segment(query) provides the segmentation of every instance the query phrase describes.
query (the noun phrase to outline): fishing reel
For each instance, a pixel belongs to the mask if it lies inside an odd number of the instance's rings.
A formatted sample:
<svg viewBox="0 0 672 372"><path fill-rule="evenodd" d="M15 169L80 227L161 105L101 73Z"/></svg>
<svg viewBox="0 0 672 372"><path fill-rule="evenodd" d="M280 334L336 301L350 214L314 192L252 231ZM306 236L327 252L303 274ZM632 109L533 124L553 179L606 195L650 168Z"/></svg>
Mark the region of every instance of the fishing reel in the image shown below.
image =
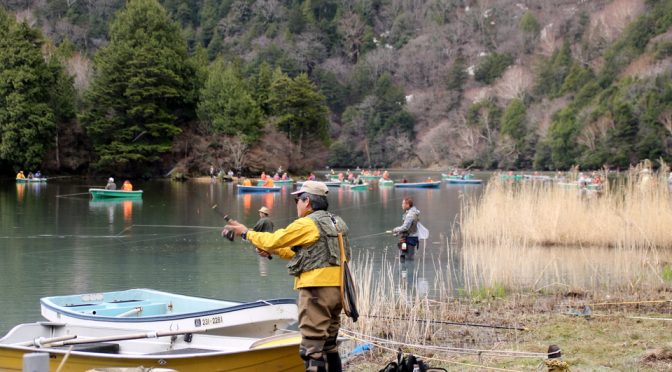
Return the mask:
<svg viewBox="0 0 672 372"><path fill-rule="evenodd" d="M235 237L234 231L224 228L221 233L222 237L224 237L230 241L233 242Z"/></svg>

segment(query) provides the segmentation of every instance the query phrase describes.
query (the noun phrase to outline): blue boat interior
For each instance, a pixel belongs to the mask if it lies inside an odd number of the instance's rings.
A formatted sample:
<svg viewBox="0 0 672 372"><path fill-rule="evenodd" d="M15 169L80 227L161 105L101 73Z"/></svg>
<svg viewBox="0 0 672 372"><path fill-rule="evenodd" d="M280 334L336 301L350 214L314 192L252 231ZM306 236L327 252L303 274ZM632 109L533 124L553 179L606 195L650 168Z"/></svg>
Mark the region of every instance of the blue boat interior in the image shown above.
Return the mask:
<svg viewBox="0 0 672 372"><path fill-rule="evenodd" d="M107 317L117 317L132 318L182 314L198 312L204 312L238 306L244 303L186 296L145 289L133 289L124 291L80 295L58 296L44 298L43 303L47 306L55 308L68 313L76 313L84 315Z"/></svg>

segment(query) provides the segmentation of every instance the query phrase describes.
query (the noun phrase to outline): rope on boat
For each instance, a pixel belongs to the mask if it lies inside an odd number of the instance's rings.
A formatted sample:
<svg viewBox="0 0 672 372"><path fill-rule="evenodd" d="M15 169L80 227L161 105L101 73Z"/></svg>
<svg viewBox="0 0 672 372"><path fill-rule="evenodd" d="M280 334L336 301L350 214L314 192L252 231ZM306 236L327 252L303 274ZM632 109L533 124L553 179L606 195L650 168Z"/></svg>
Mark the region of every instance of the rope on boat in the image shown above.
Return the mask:
<svg viewBox="0 0 672 372"><path fill-rule="evenodd" d="M476 349L452 347L435 346L427 345L411 344L390 340L388 340L364 334L341 328L340 330L344 333L346 337L362 337L367 339L359 341L368 342L371 340L379 343L403 346L420 349L468 354L480 355L485 354L491 354L502 357L525 358L546 358L549 353L544 353L523 351L503 350L481 349Z"/></svg>
<svg viewBox="0 0 672 372"><path fill-rule="evenodd" d="M417 357L424 360L431 360L439 362L458 365L482 369L492 370L497 371L516 372L520 372L520 370L509 369L494 367L487 366L478 364L467 363L448 360L416 354L416 358ZM396 354L400 351L383 345L383 343L369 340L362 339L358 337L349 334L345 334L342 336L356 341L369 343L373 344L377 347L386 350L390 351ZM413 347L412 345L402 344L404 343L398 343L409 347ZM340 331L351 332L341 328ZM545 356L547 354L542 354ZM367 337L369 336L363 335Z"/></svg>

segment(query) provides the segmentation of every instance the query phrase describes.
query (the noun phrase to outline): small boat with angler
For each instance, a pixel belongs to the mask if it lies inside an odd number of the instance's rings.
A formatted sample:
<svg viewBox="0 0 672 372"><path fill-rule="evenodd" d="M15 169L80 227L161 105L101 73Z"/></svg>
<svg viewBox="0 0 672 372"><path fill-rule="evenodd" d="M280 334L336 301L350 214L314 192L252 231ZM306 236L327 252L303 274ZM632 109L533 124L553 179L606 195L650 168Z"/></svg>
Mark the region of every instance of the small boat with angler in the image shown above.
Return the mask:
<svg viewBox="0 0 672 372"><path fill-rule="evenodd" d="M379 175L374 175L369 174L365 175L359 175L359 179L360 178L364 180L377 180L381 178L381 176Z"/></svg>
<svg viewBox="0 0 672 372"><path fill-rule="evenodd" d="M41 178L16 178L16 183L45 183L47 182L47 178L43 178L45 177Z"/></svg>
<svg viewBox="0 0 672 372"><path fill-rule="evenodd" d="M267 187L263 186L249 186L237 185L238 192L245 193L258 193L277 192L281 191L282 187L280 186Z"/></svg>
<svg viewBox="0 0 672 372"><path fill-rule="evenodd" d="M138 199L142 198L143 192L142 190L134 190L130 191L118 190L110 190L98 188L90 188L89 191L93 199Z"/></svg>
<svg viewBox="0 0 672 372"><path fill-rule="evenodd" d="M193 333L188 329L159 332L152 330L139 331L134 329L89 327L69 324L44 322L17 325L0 339L0 370L22 371L23 354L35 352L49 353L49 370L56 371L62 363L66 371L83 371L103 369L113 366L121 370L142 366L147 369L203 372L218 371L304 371L304 365L299 356L300 335L295 332L264 338L222 336Z"/></svg>
<svg viewBox="0 0 672 372"><path fill-rule="evenodd" d="M479 179L446 179L447 183L452 184L482 184L483 180Z"/></svg>
<svg viewBox="0 0 672 372"><path fill-rule="evenodd" d="M284 329L299 319L295 299L277 299L249 302L239 302L188 296L148 289L132 289L122 291L46 297L41 299L41 312L44 318L54 322L65 322L69 324L101 327L164 331L187 329L231 336L265 337L273 335L279 329Z"/></svg>
<svg viewBox="0 0 672 372"><path fill-rule="evenodd" d="M294 182L292 179L288 179L284 180L282 179L278 179L280 180L273 180L273 183L276 185L290 185ZM264 185L266 181L262 180L258 179L260 180L257 180L257 186L262 186Z"/></svg>
<svg viewBox="0 0 672 372"><path fill-rule="evenodd" d="M385 180L387 179L380 178L378 183L380 187L381 186L392 186L396 183L393 180L389 179Z"/></svg>
<svg viewBox="0 0 672 372"><path fill-rule="evenodd" d="M345 182L341 183L341 187L348 189L352 191L365 191L369 189L369 185L368 183L356 184L352 184Z"/></svg>
<svg viewBox="0 0 672 372"><path fill-rule="evenodd" d="M325 182L319 181L323 183L328 187L339 187L341 186L341 182L339 181L323 181ZM295 183L296 186L300 188L304 183L306 181L299 181Z"/></svg>
<svg viewBox="0 0 672 372"><path fill-rule="evenodd" d="M404 183L400 183L398 182L394 184L395 189L396 188L439 188L441 181L424 181L426 182Z"/></svg>
<svg viewBox="0 0 672 372"><path fill-rule="evenodd" d="M451 175L443 173L442 174L442 179L446 180L449 179L471 179L475 176L473 174L455 175Z"/></svg>

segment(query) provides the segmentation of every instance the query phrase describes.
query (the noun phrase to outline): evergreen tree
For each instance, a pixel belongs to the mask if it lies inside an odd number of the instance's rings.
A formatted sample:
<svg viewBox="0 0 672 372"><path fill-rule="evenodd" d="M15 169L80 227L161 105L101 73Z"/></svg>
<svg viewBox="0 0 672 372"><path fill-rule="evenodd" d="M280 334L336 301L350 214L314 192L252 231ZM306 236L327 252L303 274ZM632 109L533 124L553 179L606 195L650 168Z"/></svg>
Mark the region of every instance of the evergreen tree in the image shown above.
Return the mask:
<svg viewBox="0 0 672 372"><path fill-rule="evenodd" d="M211 66L209 74L201 94L201 99L198 106L198 117L206 124L207 132L222 133L232 136L242 136L245 142L253 142L259 139L262 125L261 120L262 115L258 105L247 90L246 84L234 67L230 65L226 66L220 58Z"/></svg>
<svg viewBox="0 0 672 372"><path fill-rule="evenodd" d="M282 131L288 134L290 140L298 145L299 152L301 152L303 142L310 138L319 139L326 142L328 138L328 124L326 100L312 81L310 81L306 74L301 74L293 79L276 69L271 86L269 98L269 105L274 115L273 120Z"/></svg>
<svg viewBox="0 0 672 372"><path fill-rule="evenodd" d="M43 57L41 49L43 42L40 32L29 27L25 22L15 23L0 9L0 159L17 168L23 167L34 168L41 164L56 132L56 119L51 106L56 78Z"/></svg>
<svg viewBox="0 0 672 372"><path fill-rule="evenodd" d="M153 170L146 170L148 165L157 165L162 155L170 150L173 137L181 131L180 125L186 117L193 114L193 81L195 72L187 53L186 44L177 25L170 20L166 12L156 0L134 0L118 13L110 26L110 43L96 55L94 77L91 88L86 97L88 108L82 116L83 122L93 142L98 158L97 167L127 173L149 173Z"/></svg>

